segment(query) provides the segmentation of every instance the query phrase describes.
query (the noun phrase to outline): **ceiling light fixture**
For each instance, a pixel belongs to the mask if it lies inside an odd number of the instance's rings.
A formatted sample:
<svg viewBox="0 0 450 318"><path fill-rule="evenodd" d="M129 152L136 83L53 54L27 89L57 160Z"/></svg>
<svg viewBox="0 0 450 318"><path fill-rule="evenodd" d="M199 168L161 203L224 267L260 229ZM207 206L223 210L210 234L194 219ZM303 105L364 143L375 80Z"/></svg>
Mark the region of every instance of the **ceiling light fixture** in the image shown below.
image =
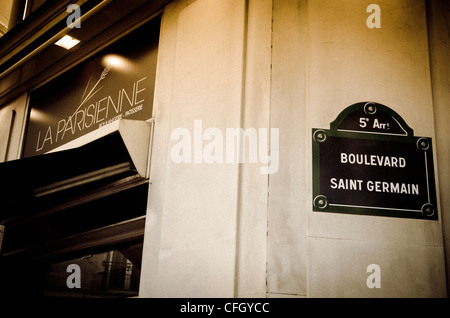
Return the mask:
<svg viewBox="0 0 450 318"><path fill-rule="evenodd" d="M65 35L65 36L56 42L55 43L55 44L68 50L76 45L81 41L77 39L67 35Z"/></svg>

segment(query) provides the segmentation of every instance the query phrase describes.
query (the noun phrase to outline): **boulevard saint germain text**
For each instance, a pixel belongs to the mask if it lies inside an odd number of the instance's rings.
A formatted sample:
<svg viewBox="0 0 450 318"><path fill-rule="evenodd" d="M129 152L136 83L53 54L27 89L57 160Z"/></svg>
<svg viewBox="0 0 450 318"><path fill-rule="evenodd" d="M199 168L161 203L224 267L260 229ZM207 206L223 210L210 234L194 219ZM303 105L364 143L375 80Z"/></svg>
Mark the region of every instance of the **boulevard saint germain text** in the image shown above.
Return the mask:
<svg viewBox="0 0 450 318"><path fill-rule="evenodd" d="M378 192L389 193L406 194L419 195L419 185L417 184L395 182L391 182L375 180L349 179L343 178L330 178L330 186L332 189L361 191L364 189L370 192ZM397 168L401 169L406 167L406 159L402 157L362 154L344 153L340 153L340 164L375 166Z"/></svg>

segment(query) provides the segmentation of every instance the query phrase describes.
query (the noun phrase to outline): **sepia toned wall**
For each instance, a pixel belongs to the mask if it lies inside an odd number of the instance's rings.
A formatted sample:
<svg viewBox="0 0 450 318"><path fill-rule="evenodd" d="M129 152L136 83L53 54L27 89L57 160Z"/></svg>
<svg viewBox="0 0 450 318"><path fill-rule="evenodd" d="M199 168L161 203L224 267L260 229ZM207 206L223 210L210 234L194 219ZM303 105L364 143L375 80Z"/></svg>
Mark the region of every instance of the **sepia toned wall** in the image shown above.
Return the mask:
<svg viewBox="0 0 450 318"><path fill-rule="evenodd" d="M380 28L369 28L367 7L374 1L239 0L225 1L203 0L178 0L165 7L162 20L154 104L155 132L141 280L140 297L447 297L442 227L448 213L448 182L445 177L448 170L447 127L444 118L448 118L448 81L441 64L449 68L444 58L449 39L438 32L449 23L439 1L407 0L379 0ZM432 137L440 217L438 221L373 216L312 212L312 171L311 128L329 128L330 123L349 105L363 101L372 101L386 105L396 111L414 131L415 136ZM170 137L175 129L184 128L194 134L196 120L201 120L203 131L212 127L224 132L229 128L278 128L279 139L272 133L272 151L279 151L279 167L274 174L260 174L261 163L175 163L171 155L177 141ZM366 283L371 263L381 268L381 288L369 288Z"/></svg>
<svg viewBox="0 0 450 318"><path fill-rule="evenodd" d="M364 100L375 101L393 108L414 130L415 136L427 136L435 140L435 133L429 62L425 3L421 1L378 1L381 11L381 28L368 28L365 19L369 14L364 13L370 2L343 1L338 3L331 1L318 3L311 0L308 4L308 75L307 112L309 128L327 126L345 105ZM313 213L307 215L308 223L308 283L307 296L312 297L441 297L446 295L441 222L396 218ZM382 276L382 285L380 289L369 289L365 283L366 269L371 264L380 265Z"/></svg>
<svg viewBox="0 0 450 318"><path fill-rule="evenodd" d="M245 1L240 0L226 1L176 1L166 7L162 20L154 104L155 132L153 147L151 179L145 236L140 291L140 297L230 297L234 295L235 282L238 208L238 182L239 164L228 164L174 163L171 159L171 148L175 143L170 140L172 131L177 128L186 128L192 132L194 120L203 120L203 126L222 128L240 126L244 69L243 56Z"/></svg>

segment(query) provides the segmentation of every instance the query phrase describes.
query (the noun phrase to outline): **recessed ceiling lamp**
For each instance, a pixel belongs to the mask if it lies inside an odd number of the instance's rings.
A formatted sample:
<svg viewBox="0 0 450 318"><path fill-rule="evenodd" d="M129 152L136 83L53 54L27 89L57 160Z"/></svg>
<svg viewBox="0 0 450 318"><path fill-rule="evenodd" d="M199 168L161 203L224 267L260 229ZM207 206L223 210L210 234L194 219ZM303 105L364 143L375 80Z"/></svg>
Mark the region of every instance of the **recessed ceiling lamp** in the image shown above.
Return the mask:
<svg viewBox="0 0 450 318"><path fill-rule="evenodd" d="M68 50L76 45L81 41L77 39L67 35L65 35L65 36L56 42L55 43L55 44Z"/></svg>

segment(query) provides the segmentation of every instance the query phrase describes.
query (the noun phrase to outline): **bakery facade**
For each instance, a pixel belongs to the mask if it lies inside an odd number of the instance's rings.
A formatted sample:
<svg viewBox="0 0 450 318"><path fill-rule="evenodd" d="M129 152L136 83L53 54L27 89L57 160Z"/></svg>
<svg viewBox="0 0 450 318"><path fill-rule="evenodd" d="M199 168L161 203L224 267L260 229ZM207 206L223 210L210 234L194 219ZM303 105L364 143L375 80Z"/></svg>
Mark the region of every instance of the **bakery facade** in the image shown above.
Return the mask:
<svg viewBox="0 0 450 318"><path fill-rule="evenodd" d="M130 1L90 0L12 0L1 3L0 72L0 295L4 297L30 297L259 298L447 298L450 285L450 201L449 78L449 4L438 0L321 1L309 0L147 0ZM67 38L74 46L64 48L54 43Z"/></svg>

